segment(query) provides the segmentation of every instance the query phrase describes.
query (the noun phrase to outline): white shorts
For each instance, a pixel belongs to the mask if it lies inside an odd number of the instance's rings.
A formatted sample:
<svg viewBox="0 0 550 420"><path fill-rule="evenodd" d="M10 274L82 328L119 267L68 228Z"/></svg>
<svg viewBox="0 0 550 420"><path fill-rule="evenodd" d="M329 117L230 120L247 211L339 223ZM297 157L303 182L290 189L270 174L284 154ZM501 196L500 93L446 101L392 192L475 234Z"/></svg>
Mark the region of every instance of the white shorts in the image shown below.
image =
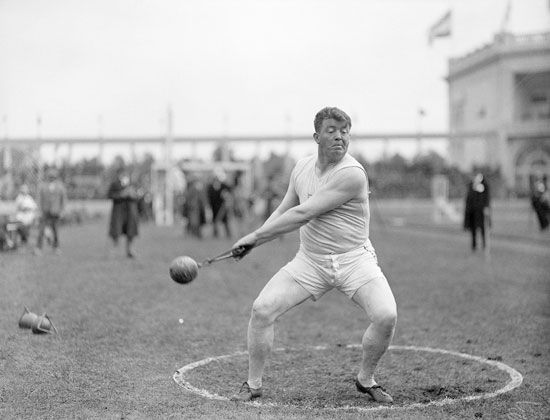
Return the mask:
<svg viewBox="0 0 550 420"><path fill-rule="evenodd" d="M363 246L348 252L340 254L314 254L307 251L301 246L294 259L280 269L291 275L295 281L305 288L312 296L315 301L328 291L334 288L342 292L351 299L359 288L376 278L386 278L378 265L376 254L370 242Z"/></svg>

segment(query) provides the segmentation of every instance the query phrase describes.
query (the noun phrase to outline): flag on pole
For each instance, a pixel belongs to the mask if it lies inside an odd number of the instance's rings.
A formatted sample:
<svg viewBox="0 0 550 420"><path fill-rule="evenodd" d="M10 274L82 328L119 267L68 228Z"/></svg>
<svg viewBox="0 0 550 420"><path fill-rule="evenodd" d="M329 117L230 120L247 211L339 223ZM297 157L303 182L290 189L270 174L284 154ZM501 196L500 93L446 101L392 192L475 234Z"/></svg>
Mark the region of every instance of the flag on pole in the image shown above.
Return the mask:
<svg viewBox="0 0 550 420"><path fill-rule="evenodd" d="M431 45L435 38L442 37L446 37L451 36L452 31L451 28L452 13L450 9L447 13L434 24L430 28L428 34L428 43Z"/></svg>

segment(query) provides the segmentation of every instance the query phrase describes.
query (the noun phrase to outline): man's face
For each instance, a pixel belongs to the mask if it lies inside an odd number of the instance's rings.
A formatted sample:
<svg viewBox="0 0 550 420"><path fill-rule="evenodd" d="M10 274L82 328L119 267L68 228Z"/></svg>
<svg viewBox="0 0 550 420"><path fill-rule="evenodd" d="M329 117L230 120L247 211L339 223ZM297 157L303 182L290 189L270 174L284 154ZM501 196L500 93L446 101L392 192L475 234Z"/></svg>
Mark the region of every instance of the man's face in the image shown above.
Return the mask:
<svg viewBox="0 0 550 420"><path fill-rule="evenodd" d="M326 157L329 162L336 162L343 158L348 149L350 138L349 127L346 121L340 121L333 119L327 119L323 120L320 132L314 134L314 138L319 146L319 153Z"/></svg>

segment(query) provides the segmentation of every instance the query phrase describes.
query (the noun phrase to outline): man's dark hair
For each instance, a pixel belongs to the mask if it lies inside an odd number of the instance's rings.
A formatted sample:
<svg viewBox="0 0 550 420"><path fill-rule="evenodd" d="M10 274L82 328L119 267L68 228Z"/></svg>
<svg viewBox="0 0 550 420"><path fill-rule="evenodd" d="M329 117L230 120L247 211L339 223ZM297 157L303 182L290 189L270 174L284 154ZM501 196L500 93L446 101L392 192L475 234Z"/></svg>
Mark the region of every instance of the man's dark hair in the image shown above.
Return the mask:
<svg viewBox="0 0 550 420"><path fill-rule="evenodd" d="M318 133L320 132L322 126L323 120L328 119L333 119L340 122L345 121L347 122L349 128L351 129L352 124L351 119L345 112L340 109L336 107L325 107L317 113L314 120L314 124L315 132Z"/></svg>

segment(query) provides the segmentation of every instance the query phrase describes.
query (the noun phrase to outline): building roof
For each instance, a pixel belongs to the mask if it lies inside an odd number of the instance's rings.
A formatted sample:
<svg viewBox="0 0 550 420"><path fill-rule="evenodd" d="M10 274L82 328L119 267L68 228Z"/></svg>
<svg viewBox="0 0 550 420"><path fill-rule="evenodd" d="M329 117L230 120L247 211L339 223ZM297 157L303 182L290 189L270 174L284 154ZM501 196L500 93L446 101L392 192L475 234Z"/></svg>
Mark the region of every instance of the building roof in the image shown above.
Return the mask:
<svg viewBox="0 0 550 420"><path fill-rule="evenodd" d="M506 57L522 55L550 54L550 32L517 35L511 33L503 32L495 35L492 43L483 46L461 57L453 58L449 59L449 71L448 80L451 81L462 76Z"/></svg>

